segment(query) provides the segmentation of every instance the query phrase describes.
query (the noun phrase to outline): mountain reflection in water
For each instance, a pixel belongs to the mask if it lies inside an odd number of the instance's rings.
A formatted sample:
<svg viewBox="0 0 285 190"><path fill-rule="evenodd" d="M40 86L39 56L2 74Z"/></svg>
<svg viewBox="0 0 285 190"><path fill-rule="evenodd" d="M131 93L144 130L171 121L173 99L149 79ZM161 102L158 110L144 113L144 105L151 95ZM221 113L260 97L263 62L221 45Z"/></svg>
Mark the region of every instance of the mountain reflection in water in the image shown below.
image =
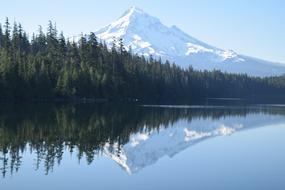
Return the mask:
<svg viewBox="0 0 285 190"><path fill-rule="evenodd" d="M29 152L34 155L34 169L44 168L46 174L52 171L55 165L60 165L63 155L68 153L75 154L79 161L86 158L87 164L91 164L96 156L107 156L115 161L130 174L140 171L144 167L154 164L165 155L171 157L192 145L212 137L232 134L236 131L284 122L285 110L282 106L277 107L271 106L247 106L235 107L221 106L217 107L213 106L209 107L205 106L161 107L126 105L121 106L98 104L59 105L32 104L34 105L2 105L0 109L0 170L4 178L8 174L13 175L21 166L24 153Z"/></svg>

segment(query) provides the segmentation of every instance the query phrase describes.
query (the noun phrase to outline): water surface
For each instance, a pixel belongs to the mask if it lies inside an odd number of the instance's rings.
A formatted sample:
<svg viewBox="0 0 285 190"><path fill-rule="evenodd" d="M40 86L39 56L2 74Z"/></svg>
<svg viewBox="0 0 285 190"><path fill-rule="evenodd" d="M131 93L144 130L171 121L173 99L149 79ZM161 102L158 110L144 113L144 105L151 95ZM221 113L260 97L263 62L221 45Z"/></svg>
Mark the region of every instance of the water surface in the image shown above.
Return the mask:
<svg viewBox="0 0 285 190"><path fill-rule="evenodd" d="M147 106L123 105L119 106L99 104L57 105L35 104L31 105L2 105L0 109L0 189L135 189L285 189L285 107L281 105L255 105L231 106L227 105L209 106L200 105L192 106Z"/></svg>

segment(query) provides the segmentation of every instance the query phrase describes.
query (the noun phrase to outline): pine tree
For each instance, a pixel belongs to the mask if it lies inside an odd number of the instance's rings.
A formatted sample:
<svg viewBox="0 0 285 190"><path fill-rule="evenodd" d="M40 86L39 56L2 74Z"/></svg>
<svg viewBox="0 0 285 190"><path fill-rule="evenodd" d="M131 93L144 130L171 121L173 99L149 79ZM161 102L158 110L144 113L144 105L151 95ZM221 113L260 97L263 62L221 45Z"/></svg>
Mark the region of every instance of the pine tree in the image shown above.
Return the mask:
<svg viewBox="0 0 285 190"><path fill-rule="evenodd" d="M2 25L0 23L0 48L4 47L3 46L3 42L4 38L2 29Z"/></svg>
<svg viewBox="0 0 285 190"><path fill-rule="evenodd" d="M6 17L5 26L4 24L5 31L3 43L3 45L8 52L10 49L11 44L10 41L10 36L11 38L10 33L10 29L11 31L10 26L10 25L8 17Z"/></svg>

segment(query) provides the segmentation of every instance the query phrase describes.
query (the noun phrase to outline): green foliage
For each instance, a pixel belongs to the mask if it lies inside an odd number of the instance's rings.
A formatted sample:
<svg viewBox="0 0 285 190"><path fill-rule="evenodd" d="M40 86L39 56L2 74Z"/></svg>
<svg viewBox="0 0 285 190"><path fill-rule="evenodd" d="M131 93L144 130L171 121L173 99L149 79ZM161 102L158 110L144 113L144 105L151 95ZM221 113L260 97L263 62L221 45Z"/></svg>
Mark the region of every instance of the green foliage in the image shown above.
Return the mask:
<svg viewBox="0 0 285 190"><path fill-rule="evenodd" d="M71 42L65 38L62 33L59 35L55 25L50 21L45 35L41 26L39 29L38 34L34 34L31 40L29 40L21 25L16 23L14 24L12 29L7 18L3 28L0 24L0 99L18 100L51 99L79 99L86 98L91 99L130 100L153 101L153 102L162 101L187 100L199 98L218 97L231 97L248 98L274 96L283 97L285 90L285 77L269 77L265 78L251 77L244 75L223 73L219 71L194 71L191 67L187 69L183 69L173 64L152 58L146 59L143 56L133 55L131 48L128 53L123 44L123 40L115 41L110 51L103 42L99 42L93 32L88 35L83 35L78 42Z"/></svg>

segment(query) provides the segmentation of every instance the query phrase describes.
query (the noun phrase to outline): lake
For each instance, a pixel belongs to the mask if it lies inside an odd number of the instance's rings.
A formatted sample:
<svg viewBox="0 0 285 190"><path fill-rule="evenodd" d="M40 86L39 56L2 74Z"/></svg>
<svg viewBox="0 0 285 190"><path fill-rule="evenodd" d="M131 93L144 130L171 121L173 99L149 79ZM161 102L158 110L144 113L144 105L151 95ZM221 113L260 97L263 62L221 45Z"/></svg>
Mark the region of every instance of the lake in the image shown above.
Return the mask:
<svg viewBox="0 0 285 190"><path fill-rule="evenodd" d="M265 105L235 104L176 106L140 105L81 104L44 104L1 104L0 113L0 189L6 190L15 189L40 190L51 189L125 189L216 189L285 189L285 105L269 104Z"/></svg>

